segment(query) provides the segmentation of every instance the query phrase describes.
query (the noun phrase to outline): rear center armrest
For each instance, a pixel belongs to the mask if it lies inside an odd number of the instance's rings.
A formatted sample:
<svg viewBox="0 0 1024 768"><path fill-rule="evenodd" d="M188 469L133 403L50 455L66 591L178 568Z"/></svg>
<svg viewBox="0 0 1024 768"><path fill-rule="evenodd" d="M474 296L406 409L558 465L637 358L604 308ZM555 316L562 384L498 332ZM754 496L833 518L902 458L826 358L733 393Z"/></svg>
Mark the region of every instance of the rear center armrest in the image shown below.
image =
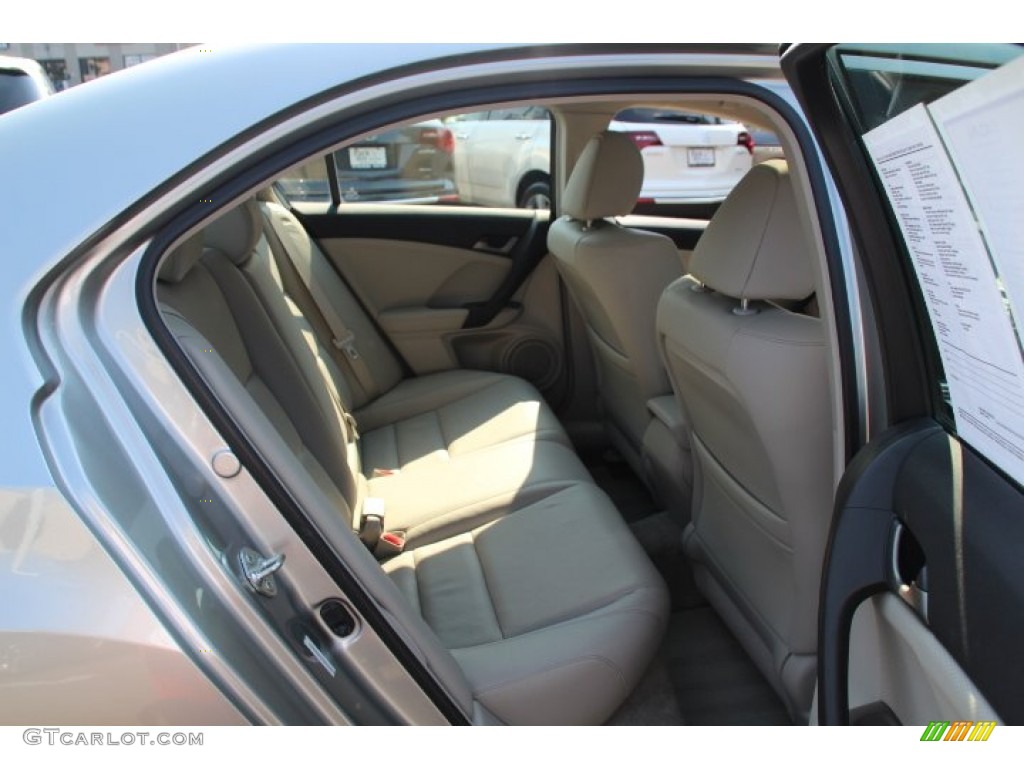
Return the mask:
<svg viewBox="0 0 1024 768"><path fill-rule="evenodd" d="M685 449L689 447L689 425L674 395L664 395L647 400L647 407L652 416L666 426L678 445Z"/></svg>

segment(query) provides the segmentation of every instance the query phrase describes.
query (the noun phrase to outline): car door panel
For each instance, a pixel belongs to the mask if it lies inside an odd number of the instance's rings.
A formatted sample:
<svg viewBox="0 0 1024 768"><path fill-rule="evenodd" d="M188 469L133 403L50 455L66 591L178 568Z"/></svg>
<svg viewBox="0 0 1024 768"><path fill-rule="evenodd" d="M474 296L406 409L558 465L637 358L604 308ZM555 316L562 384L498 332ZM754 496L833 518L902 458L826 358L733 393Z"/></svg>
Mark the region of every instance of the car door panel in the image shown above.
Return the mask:
<svg viewBox="0 0 1024 768"><path fill-rule="evenodd" d="M878 710L881 703L891 715L890 724L926 724L932 721L998 721L998 715L957 662L921 621L913 608L891 593L880 593L864 601L855 611L850 631L849 690L850 724L880 724L868 721L864 714Z"/></svg>
<svg viewBox="0 0 1024 768"><path fill-rule="evenodd" d="M944 387L934 334L900 234L859 137L870 128L846 92L830 46L801 46L783 55L783 68L814 126L845 200L858 202L848 208L877 315L891 426L863 447L849 466L838 490L829 546L824 565L819 627L818 720L824 724L853 723L864 706L883 706L899 723L920 725L936 721L1020 722L1024 717L1024 663L1019 650L1024 642L1024 577L1018 545L1024 532L1024 494L1021 487L956 435L948 391ZM870 81L891 89L890 97L874 101L885 108L882 121L915 103L905 86L926 72L931 61L944 68L971 50L916 49L911 56L891 45L888 49L858 47L859 65L877 55L887 76ZM938 76L942 86L926 98L931 100L960 86ZM905 83L893 75L903 68L909 74ZM986 56L979 56L972 69L981 68Z"/></svg>
<svg viewBox="0 0 1024 768"><path fill-rule="evenodd" d="M819 698L822 723L848 723L850 709L866 703L873 689L903 722L916 724L937 719L1000 719L1017 722L1024 714L1018 687L1024 671L1016 640L1024 635L1024 595L1016 544L1024 528L1019 511L1024 505L1024 495L998 472L934 421L920 420L891 430L864 449L845 477L839 493L823 586L820 634ZM916 705L923 701L942 708L928 713ZM905 666L910 658L921 668L911 676ZM900 681L881 671L901 668Z"/></svg>
<svg viewBox="0 0 1024 768"><path fill-rule="evenodd" d="M516 374L533 382L554 405L562 398L565 381L562 306L557 272L546 256L547 219L544 213L471 209L382 206L341 207L337 211L302 216L306 227L414 373L423 374L455 368L479 368Z"/></svg>
<svg viewBox="0 0 1024 768"><path fill-rule="evenodd" d="M512 264L509 259L471 249L385 238L342 237L321 241L327 255L351 282L367 305L375 314L409 307L443 310L462 307L465 302L485 300L496 290Z"/></svg>

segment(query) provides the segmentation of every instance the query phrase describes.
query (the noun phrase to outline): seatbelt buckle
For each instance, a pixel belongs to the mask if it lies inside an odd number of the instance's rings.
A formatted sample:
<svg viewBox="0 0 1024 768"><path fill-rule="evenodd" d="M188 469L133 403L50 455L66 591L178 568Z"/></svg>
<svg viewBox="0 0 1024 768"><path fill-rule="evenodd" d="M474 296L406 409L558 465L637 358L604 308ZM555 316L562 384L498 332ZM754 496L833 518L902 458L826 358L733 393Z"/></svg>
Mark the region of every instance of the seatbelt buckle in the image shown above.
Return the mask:
<svg viewBox="0 0 1024 768"><path fill-rule="evenodd" d="M364 500L358 537L371 552L375 552L384 530L384 504L383 499L376 497L368 497Z"/></svg>
<svg viewBox="0 0 1024 768"><path fill-rule="evenodd" d="M374 550L374 554L377 559L384 559L401 553L404 549L406 542L405 534L400 532L385 532L380 537Z"/></svg>
<svg viewBox="0 0 1024 768"><path fill-rule="evenodd" d="M361 357L355 344L355 335L349 330L342 338L333 338L332 343L338 349L344 352L352 360L357 360Z"/></svg>

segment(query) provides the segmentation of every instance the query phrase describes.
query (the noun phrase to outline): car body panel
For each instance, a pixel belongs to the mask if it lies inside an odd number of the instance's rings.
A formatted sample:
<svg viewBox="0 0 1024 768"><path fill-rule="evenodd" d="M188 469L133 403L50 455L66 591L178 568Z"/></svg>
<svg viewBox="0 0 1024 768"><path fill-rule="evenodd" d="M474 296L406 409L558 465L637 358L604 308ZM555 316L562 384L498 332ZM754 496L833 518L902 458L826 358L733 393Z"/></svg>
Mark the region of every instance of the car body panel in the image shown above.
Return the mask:
<svg viewBox="0 0 1024 768"><path fill-rule="evenodd" d="M18 595L19 610L5 612L0 636L0 722L7 724L93 725L200 724L238 725L248 722L183 652L58 491L43 487L27 489L0 489L0 594Z"/></svg>

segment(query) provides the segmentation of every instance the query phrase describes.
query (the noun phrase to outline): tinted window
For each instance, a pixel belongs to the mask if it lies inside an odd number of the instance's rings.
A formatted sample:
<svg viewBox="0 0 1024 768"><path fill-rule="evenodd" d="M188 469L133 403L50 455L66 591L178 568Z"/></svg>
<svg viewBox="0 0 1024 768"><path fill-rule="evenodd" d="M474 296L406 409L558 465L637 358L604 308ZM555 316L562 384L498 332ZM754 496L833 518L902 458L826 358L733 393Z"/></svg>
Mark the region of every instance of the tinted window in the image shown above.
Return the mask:
<svg viewBox="0 0 1024 768"><path fill-rule="evenodd" d="M36 100L42 96L35 82L27 74L7 71L0 71L0 114L7 112Z"/></svg>
<svg viewBox="0 0 1024 768"><path fill-rule="evenodd" d="M352 141L325 158L293 169L278 179L277 190L292 202L331 202L331 177L337 178L336 198L342 205L386 203L549 209L551 204L550 163L552 127L549 111L533 104L485 111L456 114L399 125Z"/></svg>
<svg viewBox="0 0 1024 768"><path fill-rule="evenodd" d="M719 118L707 115L695 114L672 110L641 107L635 107L622 110L613 119L622 122L647 123L655 123L659 122L700 125L718 124L722 122Z"/></svg>

